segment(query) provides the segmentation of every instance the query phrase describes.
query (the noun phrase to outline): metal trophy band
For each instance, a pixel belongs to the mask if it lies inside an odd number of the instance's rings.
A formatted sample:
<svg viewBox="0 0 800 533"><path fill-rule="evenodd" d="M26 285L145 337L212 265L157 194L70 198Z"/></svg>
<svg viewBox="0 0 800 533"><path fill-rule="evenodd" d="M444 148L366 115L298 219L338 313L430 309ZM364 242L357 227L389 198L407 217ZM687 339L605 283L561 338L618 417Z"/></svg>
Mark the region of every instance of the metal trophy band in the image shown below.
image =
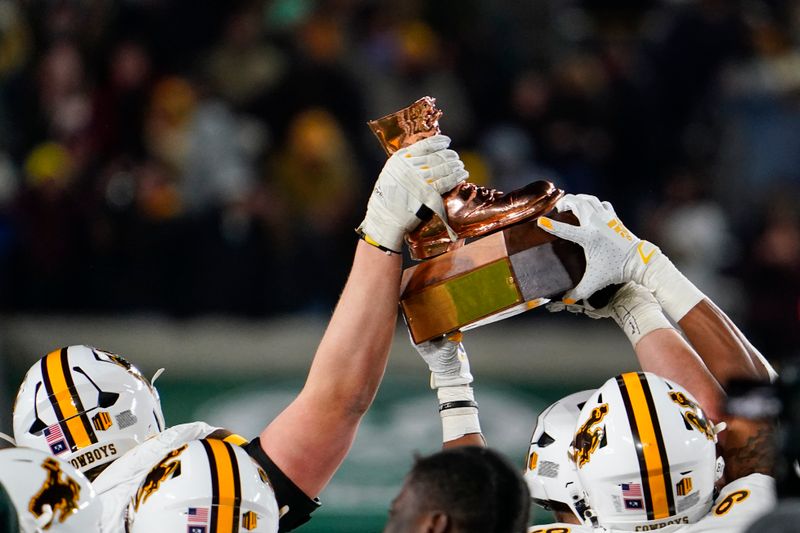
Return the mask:
<svg viewBox="0 0 800 533"><path fill-rule="evenodd" d="M507 193L464 181L442 197L448 223L458 236L457 241L452 241L442 220L434 214L406 236L411 258L422 262L404 270L401 287L401 309L414 343L420 343L459 329L465 330L500 320L539 306L573 287L582 276L585 266L585 258L579 245L555 237L538 228L535 220L542 215L572 223L578 223L570 213L557 213L552 209L564 192L544 179ZM440 133L438 122L443 112L435 107L435 99L426 96L406 108L367 123L389 155L424 138Z"/></svg>

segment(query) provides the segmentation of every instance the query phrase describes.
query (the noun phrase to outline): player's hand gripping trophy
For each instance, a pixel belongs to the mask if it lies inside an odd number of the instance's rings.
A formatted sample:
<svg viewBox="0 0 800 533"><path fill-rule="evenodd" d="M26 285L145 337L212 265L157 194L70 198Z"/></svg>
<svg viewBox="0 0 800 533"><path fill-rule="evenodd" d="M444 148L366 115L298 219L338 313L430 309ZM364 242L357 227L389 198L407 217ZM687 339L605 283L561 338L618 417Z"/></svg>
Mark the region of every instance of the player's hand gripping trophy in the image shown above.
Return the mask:
<svg viewBox="0 0 800 533"><path fill-rule="evenodd" d="M424 221L405 237L412 259L425 261L404 271L401 301L402 310L413 339L418 343L458 329L467 329L499 320L537 306L573 287L582 274L585 264L581 247L555 238L537 227L534 219L546 214L553 218L574 222L570 214L550 213L564 192L544 179L507 193L463 181L443 196L443 213L427 210L417 215ZM388 155L420 140L440 133L438 121L442 114L431 97L424 97L408 107L368 123Z"/></svg>

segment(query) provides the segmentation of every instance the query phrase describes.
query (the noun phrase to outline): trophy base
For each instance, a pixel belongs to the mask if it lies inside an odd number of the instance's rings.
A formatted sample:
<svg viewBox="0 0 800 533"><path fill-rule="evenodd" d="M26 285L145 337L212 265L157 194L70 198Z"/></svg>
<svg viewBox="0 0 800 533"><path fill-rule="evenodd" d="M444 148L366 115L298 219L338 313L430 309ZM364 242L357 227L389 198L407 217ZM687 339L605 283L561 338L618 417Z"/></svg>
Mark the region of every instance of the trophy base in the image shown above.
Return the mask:
<svg viewBox="0 0 800 533"><path fill-rule="evenodd" d="M414 343L420 343L459 329L469 329L507 318L546 303L549 298L558 297L575 285L583 275L585 260L582 248L578 245L558 238L540 229L535 218L477 239L447 253L406 269L403 274L400 305ZM577 220L572 213L551 213L552 218L575 224Z"/></svg>

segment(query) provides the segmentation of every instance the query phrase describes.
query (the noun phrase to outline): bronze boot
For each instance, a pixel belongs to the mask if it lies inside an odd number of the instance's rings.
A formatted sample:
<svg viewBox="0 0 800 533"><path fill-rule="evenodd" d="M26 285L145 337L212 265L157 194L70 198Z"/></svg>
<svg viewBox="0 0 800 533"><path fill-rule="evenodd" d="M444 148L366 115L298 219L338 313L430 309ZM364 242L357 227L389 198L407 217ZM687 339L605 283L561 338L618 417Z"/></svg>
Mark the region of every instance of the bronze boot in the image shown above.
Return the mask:
<svg viewBox="0 0 800 533"><path fill-rule="evenodd" d="M466 182L461 183L442 197L450 226L457 234L460 241L452 242L441 219L435 215L407 235L406 239L412 259L418 260L427 259L459 247L463 244L463 239L481 236L533 217L544 215L553 209L556 202L564 193L549 181L539 180L505 194L500 191L479 186Z"/></svg>

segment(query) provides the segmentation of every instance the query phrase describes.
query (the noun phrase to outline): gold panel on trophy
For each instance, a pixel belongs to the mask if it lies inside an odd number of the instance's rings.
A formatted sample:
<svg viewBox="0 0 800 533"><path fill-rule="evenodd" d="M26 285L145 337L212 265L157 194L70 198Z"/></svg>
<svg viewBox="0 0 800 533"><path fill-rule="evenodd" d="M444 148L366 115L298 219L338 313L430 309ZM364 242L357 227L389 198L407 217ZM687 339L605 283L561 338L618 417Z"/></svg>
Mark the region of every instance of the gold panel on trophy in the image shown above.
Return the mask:
<svg viewBox="0 0 800 533"><path fill-rule="evenodd" d="M540 229L534 219L475 240L457 249L404 270L401 286L401 309L414 342L420 343L459 329L467 329L506 318L546 303L548 298L561 294L572 287L583 272L582 252L579 246L556 238ZM574 220L570 214L553 214L554 218L570 221Z"/></svg>

